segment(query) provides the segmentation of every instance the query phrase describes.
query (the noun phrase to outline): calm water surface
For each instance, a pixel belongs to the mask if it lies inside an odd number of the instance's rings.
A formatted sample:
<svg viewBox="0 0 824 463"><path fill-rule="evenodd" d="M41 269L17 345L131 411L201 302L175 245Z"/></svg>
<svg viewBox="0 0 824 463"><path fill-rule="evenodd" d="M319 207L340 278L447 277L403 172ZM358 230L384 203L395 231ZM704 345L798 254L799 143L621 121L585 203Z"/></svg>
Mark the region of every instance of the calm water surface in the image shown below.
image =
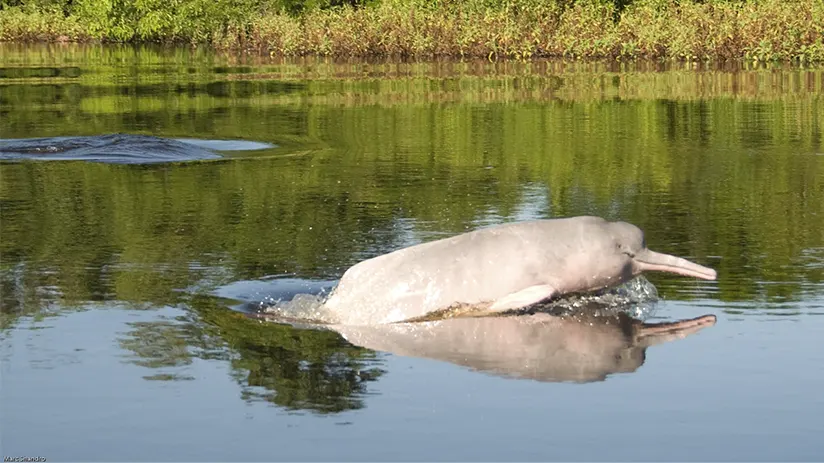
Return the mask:
<svg viewBox="0 0 824 463"><path fill-rule="evenodd" d="M824 153L824 70L783 67L721 70L545 63L527 65L482 63L338 65L317 61L290 64L223 58L199 51L106 47L0 47L0 139L129 134L195 140L222 156L177 163L113 164L88 160L9 160L0 162L0 376L0 444L3 456L43 456L52 461L458 460L821 460L824 456ZM334 331L296 328L250 318L244 313L282 298L328 289L350 264L400 247L507 221L585 214L630 221L644 229L651 248L685 257L719 270L715 283L649 274L663 300L643 316L650 323L715 314L718 323L686 337L646 348L629 343L619 331L571 326L540 342L546 353L532 364L473 362L458 348L416 358L397 346L372 349L351 343ZM581 355L569 361L567 348Z"/></svg>

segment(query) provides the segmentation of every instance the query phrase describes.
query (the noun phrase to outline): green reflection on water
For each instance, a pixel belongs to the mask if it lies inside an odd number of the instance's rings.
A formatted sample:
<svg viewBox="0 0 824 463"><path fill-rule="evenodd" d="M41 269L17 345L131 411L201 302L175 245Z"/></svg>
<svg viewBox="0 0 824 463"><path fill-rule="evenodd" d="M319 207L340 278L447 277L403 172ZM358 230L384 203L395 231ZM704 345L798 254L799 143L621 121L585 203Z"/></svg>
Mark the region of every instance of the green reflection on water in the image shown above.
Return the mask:
<svg viewBox="0 0 824 463"><path fill-rule="evenodd" d="M172 137L235 138L276 143L280 148L208 162L169 166L120 166L69 162L2 164L0 171L0 263L4 327L21 314L42 313L53 300L65 308L88 301L117 300L139 308L176 304L187 287L211 288L234 281L290 272L304 278L336 278L352 263L401 246L507 219L592 214L633 222L645 229L651 248L694 258L719 270L717 287L658 276L651 277L666 298L710 297L728 301L795 301L821 289L824 266L824 150L821 145L824 70L818 69L692 70L610 69L597 65L541 63L531 65L462 63L418 64L242 63L196 51L121 47L1 47L0 138L13 138L129 132Z"/></svg>
<svg viewBox="0 0 824 463"><path fill-rule="evenodd" d="M144 379L166 381L192 380L186 367L196 359L225 361L230 365L233 379L241 386L241 397L247 401L266 401L290 410L307 410L318 413L333 413L362 408L369 383L378 380L384 373L374 352L350 345L338 333L322 330L302 329L254 320L230 310L216 298L196 296L186 301L189 315L166 319L128 323L131 329L120 337L120 347L128 352L125 361L151 369Z"/></svg>

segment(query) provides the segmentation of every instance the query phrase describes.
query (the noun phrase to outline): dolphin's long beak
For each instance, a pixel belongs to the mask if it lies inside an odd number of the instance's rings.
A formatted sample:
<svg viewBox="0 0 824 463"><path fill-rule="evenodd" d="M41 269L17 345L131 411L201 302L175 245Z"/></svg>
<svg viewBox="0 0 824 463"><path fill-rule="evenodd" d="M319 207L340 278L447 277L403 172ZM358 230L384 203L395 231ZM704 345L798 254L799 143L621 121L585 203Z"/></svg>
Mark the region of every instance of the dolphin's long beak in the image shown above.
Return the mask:
<svg viewBox="0 0 824 463"><path fill-rule="evenodd" d="M717 275L716 271L714 270L675 256L655 252L648 249L644 249L636 254L633 259L641 271L662 271L709 280L715 280Z"/></svg>

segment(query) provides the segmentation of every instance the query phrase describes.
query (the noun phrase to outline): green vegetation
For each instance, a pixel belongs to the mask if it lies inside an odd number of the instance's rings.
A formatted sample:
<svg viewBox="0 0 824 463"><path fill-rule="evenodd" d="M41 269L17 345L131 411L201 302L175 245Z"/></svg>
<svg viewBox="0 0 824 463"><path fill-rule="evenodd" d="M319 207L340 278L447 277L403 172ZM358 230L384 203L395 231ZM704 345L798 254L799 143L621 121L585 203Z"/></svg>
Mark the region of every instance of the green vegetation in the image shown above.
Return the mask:
<svg viewBox="0 0 824 463"><path fill-rule="evenodd" d="M506 58L527 59L541 57L629 59L644 58L695 61L745 59L752 61L794 60L804 62L824 60L824 0L465 0L139 0L0 0L0 40L90 41L187 42L233 51L241 50L270 56L397 57L422 59L448 57L501 59Z"/></svg>

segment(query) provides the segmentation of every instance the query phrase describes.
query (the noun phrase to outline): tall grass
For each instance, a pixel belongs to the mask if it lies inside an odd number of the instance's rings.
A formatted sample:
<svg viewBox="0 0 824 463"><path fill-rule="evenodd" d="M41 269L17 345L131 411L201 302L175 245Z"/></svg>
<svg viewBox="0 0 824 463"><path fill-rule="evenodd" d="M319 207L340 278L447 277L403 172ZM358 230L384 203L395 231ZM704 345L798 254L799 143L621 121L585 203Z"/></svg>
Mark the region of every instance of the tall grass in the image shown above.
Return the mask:
<svg viewBox="0 0 824 463"><path fill-rule="evenodd" d="M184 42L209 45L218 49L282 56L318 55L340 57L396 57L403 58L470 57L527 59L537 57L632 59L641 58L698 61L744 59L759 61L790 60L806 62L824 60L824 0L750 0L744 1L640 0L630 3L602 0L391 0L345 3L337 6L320 0L312 8L290 6L286 0L274 5L256 0L180 0L166 3L159 0L76 0L70 10L53 6L16 5L0 10L0 40L82 41L86 40Z"/></svg>

